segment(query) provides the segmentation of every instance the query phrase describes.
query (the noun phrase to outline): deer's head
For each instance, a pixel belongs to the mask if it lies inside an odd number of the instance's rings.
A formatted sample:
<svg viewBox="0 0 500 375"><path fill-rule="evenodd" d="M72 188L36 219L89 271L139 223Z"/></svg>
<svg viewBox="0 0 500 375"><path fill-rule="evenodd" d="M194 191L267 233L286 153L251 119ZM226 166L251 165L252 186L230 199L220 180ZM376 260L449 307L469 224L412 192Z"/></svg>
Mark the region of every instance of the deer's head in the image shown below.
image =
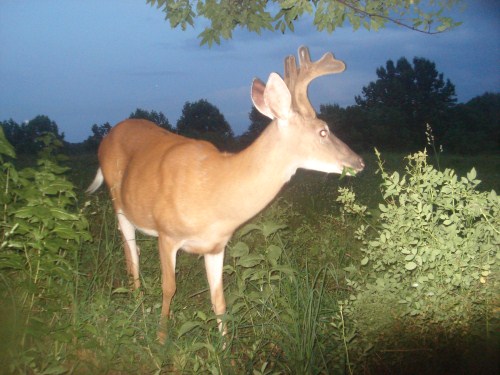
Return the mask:
<svg viewBox="0 0 500 375"><path fill-rule="evenodd" d="M360 172L365 167L362 158L355 153L344 143L333 134L325 122L317 118L316 113L308 99L307 91L309 83L315 78L327 74L339 73L345 70L345 64L341 61L335 59L332 53L327 53L319 60L315 62L311 61L308 47L300 47L298 52L299 56L299 67L293 55L285 58L285 71L284 80L276 73L271 73L266 85L260 79L255 79L252 85L252 99L255 107L264 115L275 121L269 126L278 126L282 141L286 143L297 168L302 168L320 171L328 173L342 173L345 168Z"/></svg>

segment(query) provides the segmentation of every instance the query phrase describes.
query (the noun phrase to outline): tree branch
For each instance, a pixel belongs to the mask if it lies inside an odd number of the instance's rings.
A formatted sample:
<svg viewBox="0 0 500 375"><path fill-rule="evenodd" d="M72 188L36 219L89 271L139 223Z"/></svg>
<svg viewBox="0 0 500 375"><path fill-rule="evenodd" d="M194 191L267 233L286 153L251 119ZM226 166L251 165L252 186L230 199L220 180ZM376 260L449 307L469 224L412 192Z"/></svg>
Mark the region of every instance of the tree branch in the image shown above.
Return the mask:
<svg viewBox="0 0 500 375"><path fill-rule="evenodd" d="M438 34L445 31L426 31L418 28L414 26L408 25L408 24L391 17L379 14L367 12L355 6L349 2L344 0L335 0L340 3L363 17L374 18L380 18L393 23L397 25L411 30L429 35L433 35ZM430 24L429 27L430 30Z"/></svg>

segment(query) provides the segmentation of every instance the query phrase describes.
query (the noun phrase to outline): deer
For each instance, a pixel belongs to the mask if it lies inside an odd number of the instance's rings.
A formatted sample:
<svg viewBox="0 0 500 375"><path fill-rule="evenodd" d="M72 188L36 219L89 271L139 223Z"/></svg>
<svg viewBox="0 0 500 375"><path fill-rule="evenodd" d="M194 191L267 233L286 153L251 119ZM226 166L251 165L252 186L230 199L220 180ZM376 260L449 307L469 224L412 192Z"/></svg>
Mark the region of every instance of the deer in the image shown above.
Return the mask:
<svg viewBox="0 0 500 375"><path fill-rule="evenodd" d="M225 334L221 318L227 312L223 288L223 266L225 247L235 231L269 205L299 168L329 173L353 175L363 170L365 165L363 159L332 133L326 123L318 118L307 93L309 83L315 78L344 71L346 65L329 53L312 63L308 47L302 46L298 49L299 67L293 55L286 57L284 79L277 73L271 73L266 83L255 77L251 86L251 99L257 110L272 120L258 138L248 148L236 153L222 152L209 142L185 137L166 130L147 120L130 119L117 123L103 139L98 150L99 169L86 193L93 193L105 182L109 190L122 238L126 264L133 288L140 289L139 260L140 252L136 242L136 230L158 238L158 247L161 270L162 304L158 340L163 343L167 335L167 323L172 299L176 291L175 269L178 250L203 255L213 311L217 319L219 329Z"/></svg>

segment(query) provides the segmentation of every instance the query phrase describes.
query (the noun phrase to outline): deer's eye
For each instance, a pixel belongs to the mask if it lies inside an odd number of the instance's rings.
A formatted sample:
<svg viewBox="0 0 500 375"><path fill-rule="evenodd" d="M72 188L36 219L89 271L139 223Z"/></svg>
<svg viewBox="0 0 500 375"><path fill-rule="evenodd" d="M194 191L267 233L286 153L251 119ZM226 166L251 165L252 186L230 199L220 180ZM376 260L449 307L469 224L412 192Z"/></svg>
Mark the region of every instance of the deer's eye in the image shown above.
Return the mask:
<svg viewBox="0 0 500 375"><path fill-rule="evenodd" d="M321 129L319 132L320 137L324 138L328 136L328 130L324 128L325 129Z"/></svg>

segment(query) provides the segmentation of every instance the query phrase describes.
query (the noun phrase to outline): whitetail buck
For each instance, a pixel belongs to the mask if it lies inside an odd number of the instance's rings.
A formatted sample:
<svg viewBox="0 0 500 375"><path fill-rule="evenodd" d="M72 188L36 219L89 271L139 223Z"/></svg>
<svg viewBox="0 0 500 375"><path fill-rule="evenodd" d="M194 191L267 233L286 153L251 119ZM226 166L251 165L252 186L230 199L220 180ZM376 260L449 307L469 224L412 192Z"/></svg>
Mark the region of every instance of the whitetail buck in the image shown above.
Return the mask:
<svg viewBox="0 0 500 375"><path fill-rule="evenodd" d="M285 58L285 80L272 72L266 84L255 78L250 91L253 103L260 112L273 120L256 141L246 149L236 154L223 153L210 143L173 134L146 120L126 120L115 126L103 140L98 151L100 166L94 181L86 191L93 192L105 181L109 188L123 238L126 263L136 289L139 285L139 253L135 239L135 229L158 238L162 277L163 299L159 337L162 342L166 334L165 323L169 315L171 301L176 289L175 273L176 255L179 249L204 256L213 310L218 317L226 312L222 277L224 250L234 231L268 205L299 168L311 169L328 173L341 173L345 167L347 171L361 171L364 167L363 160L346 145L331 133L327 124L318 119L307 97L307 86L314 78L327 74L342 72L346 66L329 52L316 62L311 62L308 49L302 46L299 50L299 68L293 56Z"/></svg>

